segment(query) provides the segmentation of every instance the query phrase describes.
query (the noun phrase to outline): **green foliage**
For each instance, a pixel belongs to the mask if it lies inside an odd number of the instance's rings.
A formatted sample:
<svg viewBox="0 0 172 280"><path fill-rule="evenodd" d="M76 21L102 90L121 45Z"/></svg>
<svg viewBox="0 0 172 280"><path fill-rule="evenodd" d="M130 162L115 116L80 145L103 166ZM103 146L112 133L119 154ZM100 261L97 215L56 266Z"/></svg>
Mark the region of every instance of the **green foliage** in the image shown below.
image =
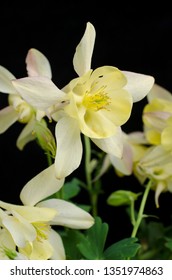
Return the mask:
<svg viewBox="0 0 172 280"><path fill-rule="evenodd" d="M70 182L65 183L63 187L63 199L68 200L69 200L74 197L78 195L80 191L80 182L77 178L73 178Z"/></svg>
<svg viewBox="0 0 172 280"><path fill-rule="evenodd" d="M141 247L140 244L136 243L139 240L136 238L126 238L120 241L115 243L106 249L104 253L104 256L106 260L125 260L130 259L130 258L135 256L137 252L140 248Z"/></svg>
<svg viewBox="0 0 172 280"><path fill-rule="evenodd" d="M108 236L108 223L103 223L100 217L95 217L95 224L91 228L87 230L82 233L81 231L73 230L66 230L64 234L62 235L63 241L65 247L66 253L68 259L76 259L97 260L101 260L105 259L110 260L125 260L131 258L135 256L141 245L137 243L137 238L127 238L113 244L107 248L105 248L107 236Z"/></svg>

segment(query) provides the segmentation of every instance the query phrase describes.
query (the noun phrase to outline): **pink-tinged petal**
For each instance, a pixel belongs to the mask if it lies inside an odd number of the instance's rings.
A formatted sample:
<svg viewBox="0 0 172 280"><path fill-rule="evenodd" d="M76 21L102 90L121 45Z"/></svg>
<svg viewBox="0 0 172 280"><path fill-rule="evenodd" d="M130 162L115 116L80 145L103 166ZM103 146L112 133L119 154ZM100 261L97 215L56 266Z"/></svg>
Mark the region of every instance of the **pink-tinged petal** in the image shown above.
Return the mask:
<svg viewBox="0 0 172 280"><path fill-rule="evenodd" d="M34 118L30 120L24 127L22 131L17 139L17 140L16 144L19 150L23 150L23 149L28 142L29 144L29 142L34 140L35 139L35 135L33 133L33 128L35 123L35 119Z"/></svg>
<svg viewBox="0 0 172 280"><path fill-rule="evenodd" d="M116 134L112 136L107 138L99 139L91 138L91 139L100 149L109 154L111 154L119 158L123 157L122 156L123 150L123 141L122 136L121 129L122 128L118 127L117 132Z"/></svg>
<svg viewBox="0 0 172 280"><path fill-rule="evenodd" d="M86 29L84 34L80 42L76 48L76 51L74 55L73 62L74 68L76 72L79 76L81 76L91 69L91 62L92 56L95 40L96 33L94 27L89 21L86 26Z"/></svg>
<svg viewBox="0 0 172 280"><path fill-rule="evenodd" d="M49 236L48 235L49 241L49 242L53 248L53 253L51 257L49 258L52 260L64 260L66 259L65 252L62 239L60 235L54 230L51 230Z"/></svg>
<svg viewBox="0 0 172 280"><path fill-rule="evenodd" d="M172 102L172 96L171 92L170 92L164 88L157 84L154 84L152 88L148 94L147 97L148 101L151 102L151 100L156 99L154 98L158 98L166 100Z"/></svg>
<svg viewBox="0 0 172 280"><path fill-rule="evenodd" d="M20 198L24 205L32 206L34 205L38 202L42 200L60 190L64 183L64 179L58 180L55 176L55 168L54 164L52 165L41 172L29 181L23 188L20 194Z"/></svg>
<svg viewBox="0 0 172 280"><path fill-rule="evenodd" d="M55 167L56 177L60 179L66 177L71 174L74 170L78 168L80 164L82 156L82 144L80 134L80 129L79 129L77 120L73 119L69 117L63 117L63 118L59 120L56 126L55 132L57 145L57 151L55 161Z"/></svg>
<svg viewBox="0 0 172 280"><path fill-rule="evenodd" d="M9 94L16 94L17 92L13 86L11 80L16 78L15 77L15 76L5 68L1 66L0 67L0 92L1 92Z"/></svg>
<svg viewBox="0 0 172 280"><path fill-rule="evenodd" d="M127 83L125 87L123 88L125 89L132 94L133 100L133 102L137 102L143 99L149 92L153 86L154 84L154 77L147 75L131 72L126 71L122 71L124 75L125 75L127 79Z"/></svg>
<svg viewBox="0 0 172 280"><path fill-rule="evenodd" d="M18 120L18 114L14 109L12 106L9 106L1 110L0 111L0 133L3 133L4 132Z"/></svg>
<svg viewBox="0 0 172 280"><path fill-rule="evenodd" d="M59 225L77 229L86 229L91 227L94 223L94 218L87 212L80 208L74 204L64 200L56 199L50 199L42 202L38 203L37 207L43 207L55 209L57 212L57 214L50 223L52 224L50 225Z"/></svg>
<svg viewBox="0 0 172 280"><path fill-rule="evenodd" d="M23 98L25 100L31 105L36 108L44 111L48 109L50 106L55 105L65 100L66 99L66 95L64 92L57 88L55 84L49 79L45 77L27 77L29 78L25 78L14 80L12 81L13 85Z"/></svg>
<svg viewBox="0 0 172 280"><path fill-rule="evenodd" d="M31 48L28 52L27 56L26 57L26 63L27 67L26 67L28 72L28 76L32 77L35 76L43 76L48 78L51 79L52 77L51 67L49 62L47 58L39 51L37 49Z"/></svg>

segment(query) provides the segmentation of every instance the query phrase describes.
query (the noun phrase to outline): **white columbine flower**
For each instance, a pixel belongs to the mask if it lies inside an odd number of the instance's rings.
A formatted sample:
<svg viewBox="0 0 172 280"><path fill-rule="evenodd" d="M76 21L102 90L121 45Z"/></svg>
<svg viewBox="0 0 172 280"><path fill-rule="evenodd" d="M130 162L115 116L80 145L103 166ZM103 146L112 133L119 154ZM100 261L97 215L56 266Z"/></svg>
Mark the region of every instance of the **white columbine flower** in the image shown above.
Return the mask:
<svg viewBox="0 0 172 280"><path fill-rule="evenodd" d="M0 238L0 247L6 246L7 240L6 238L12 237L12 245L17 247L17 251L29 259L65 259L65 253L62 240L60 236L52 227L52 225L57 225L77 229L86 229L92 226L95 221L89 213L69 202L59 199L51 199L43 200L59 190L63 185L65 179L57 180L54 171L54 164L40 173L28 182L21 191L20 197L23 205L16 205L0 201L0 224L2 229L3 227L8 234L4 237L3 245Z"/></svg>
<svg viewBox="0 0 172 280"><path fill-rule="evenodd" d="M101 67L91 71L91 61L95 39L95 30L92 24L88 22L86 28L84 35L81 40L76 49L73 60L74 68L79 77L73 80L66 86L62 90L66 92L66 99L62 100L62 104L65 103L62 114L53 115L57 106L57 100L59 89L45 79L37 77L25 78L13 81L13 84L17 90L26 101L36 108L48 112L57 122L55 131L57 146L57 151L55 161L56 174L57 178L62 178L67 176L73 172L80 164L82 156L82 152L81 133L87 136L101 149L106 152L118 157L122 156L121 126L127 121L130 116L133 103L140 100L145 97L152 87L154 82L154 78L150 76L120 70L114 67L108 66Z"/></svg>
<svg viewBox="0 0 172 280"><path fill-rule="evenodd" d="M4 133L7 129L17 121L21 123L26 124L25 125L17 140L17 146L21 151L27 143L35 139L35 137L32 133L35 123L35 119L39 120L47 114L42 110L40 110L30 104L25 100L21 97L19 93L13 85L11 80L16 80L15 76L12 73L2 66L0 66L0 91L8 95L8 99L9 105L6 107L0 110L0 133ZM35 49L30 49L26 57L26 64L27 72L29 77L43 77L51 83L52 74L51 73L51 68L49 62L45 56L39 51ZM58 93L60 98L66 95L60 91Z"/></svg>

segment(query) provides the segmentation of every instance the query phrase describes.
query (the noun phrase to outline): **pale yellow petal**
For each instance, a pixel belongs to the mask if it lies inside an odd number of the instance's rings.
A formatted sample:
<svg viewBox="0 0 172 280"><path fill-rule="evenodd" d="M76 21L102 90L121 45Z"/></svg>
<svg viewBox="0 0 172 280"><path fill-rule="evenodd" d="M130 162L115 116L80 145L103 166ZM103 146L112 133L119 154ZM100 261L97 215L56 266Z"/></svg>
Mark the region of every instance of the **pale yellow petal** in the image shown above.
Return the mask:
<svg viewBox="0 0 172 280"><path fill-rule="evenodd" d="M18 120L19 116L17 112L16 112L12 106L9 106L1 110L0 111L0 133L3 133L4 132Z"/></svg>
<svg viewBox="0 0 172 280"><path fill-rule="evenodd" d="M79 76L81 76L91 69L91 62L92 56L95 40L96 33L95 32L94 26L89 22L87 22L86 29L84 34L80 42L76 48L76 51L74 55L73 62L74 68L76 72Z"/></svg>
<svg viewBox="0 0 172 280"><path fill-rule="evenodd" d="M74 170L78 168L80 164L82 156L82 144L80 136L80 131L78 125L78 121L72 118L68 117L65 117L58 121L55 131L57 146L57 150L55 160L55 169L56 177L60 179L60 178L64 178L71 174Z"/></svg>
<svg viewBox="0 0 172 280"><path fill-rule="evenodd" d="M64 245L63 247L63 242L61 237L55 230L51 230L49 236L49 241L52 247L53 247L53 251L52 255L50 259L55 260L64 260L66 259Z"/></svg>
<svg viewBox="0 0 172 280"><path fill-rule="evenodd" d="M64 183L64 179L60 179L60 180L55 177L55 168L54 164L49 167L45 169L33 178L25 185L21 191L20 196L20 198L24 205L32 206L36 204L38 202L42 200L56 192L60 190Z"/></svg>
<svg viewBox="0 0 172 280"><path fill-rule="evenodd" d="M0 91L4 93L11 94L16 94L17 92L12 84L11 80L14 79L15 79L15 77L12 73L2 66L0 66Z"/></svg>
<svg viewBox="0 0 172 280"><path fill-rule="evenodd" d="M29 144L29 142L34 140L35 139L35 135L33 133L33 129L35 121L34 117L33 119L30 120L24 127L22 131L19 135L17 139L17 140L16 144L19 150L23 150L23 149L28 142Z"/></svg>

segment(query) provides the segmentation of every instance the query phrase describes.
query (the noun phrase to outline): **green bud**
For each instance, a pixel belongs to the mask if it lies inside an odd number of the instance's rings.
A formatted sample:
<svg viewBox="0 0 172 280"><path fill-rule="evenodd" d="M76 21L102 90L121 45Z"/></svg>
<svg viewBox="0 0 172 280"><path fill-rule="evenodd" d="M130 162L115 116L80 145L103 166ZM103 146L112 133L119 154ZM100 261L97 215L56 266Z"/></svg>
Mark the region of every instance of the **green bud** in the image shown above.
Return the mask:
<svg viewBox="0 0 172 280"><path fill-rule="evenodd" d="M107 202L108 204L112 206L115 206L130 205L133 201L137 200L138 196L142 194L141 193L137 193L137 194L130 191L123 190L119 190L114 192L108 197Z"/></svg>
<svg viewBox="0 0 172 280"><path fill-rule="evenodd" d="M49 128L48 128L45 120L43 119L40 121L36 121L34 127L33 132L39 144L44 151L49 154L54 158L55 158L56 150L56 144L55 139L52 133Z"/></svg>

